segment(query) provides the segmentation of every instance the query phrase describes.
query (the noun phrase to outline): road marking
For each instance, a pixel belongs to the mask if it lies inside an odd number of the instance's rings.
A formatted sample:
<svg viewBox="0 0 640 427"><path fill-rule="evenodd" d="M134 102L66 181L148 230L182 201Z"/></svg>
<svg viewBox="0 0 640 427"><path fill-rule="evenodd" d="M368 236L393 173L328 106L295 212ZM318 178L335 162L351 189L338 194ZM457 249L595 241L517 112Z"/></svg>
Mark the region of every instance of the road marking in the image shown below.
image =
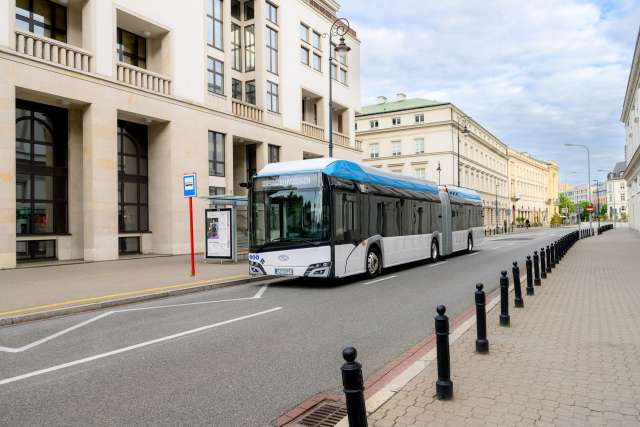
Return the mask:
<svg viewBox="0 0 640 427"><path fill-rule="evenodd" d="M37 376L102 359L163 342L201 332L211 329L271 313L282 309L282 307L276 307L271 309L232 319L200 327L133 345L73 361L43 369L20 375L0 380L0 386L20 381Z"/></svg>
<svg viewBox="0 0 640 427"><path fill-rule="evenodd" d="M96 321L104 318L113 314L120 313L143 311L158 309L182 307L188 306L219 303L251 300L256 299L260 299L269 286L265 284L254 296L234 299L216 300L204 301L189 303L167 305L114 310L106 312L68 328L36 341L30 344L20 347L8 347L0 346L0 352L11 353L17 353L26 351L66 334L74 330L78 329Z"/></svg>
<svg viewBox="0 0 640 427"><path fill-rule="evenodd" d="M477 255L481 252L473 252L469 254L468 255L468 256L472 256Z"/></svg>
<svg viewBox="0 0 640 427"><path fill-rule="evenodd" d="M436 263L435 263L428 266L429 267L434 267L447 263L447 261L441 261Z"/></svg>
<svg viewBox="0 0 640 427"><path fill-rule="evenodd" d="M396 275L390 275L392 276L388 276L378 279L363 283L366 285L370 285L374 284L391 279L397 277Z"/></svg>
<svg viewBox="0 0 640 427"><path fill-rule="evenodd" d="M200 285L218 283L222 281L228 281L238 279L248 278L249 276L245 274L241 275L229 276L212 280L205 280L153 288L149 288L137 291L115 293L101 296L70 300L44 305L34 306L10 311L0 312L0 317L30 312L38 310L54 308L75 304L95 302L103 300L137 295L140 294L156 292L183 287L187 288Z"/></svg>

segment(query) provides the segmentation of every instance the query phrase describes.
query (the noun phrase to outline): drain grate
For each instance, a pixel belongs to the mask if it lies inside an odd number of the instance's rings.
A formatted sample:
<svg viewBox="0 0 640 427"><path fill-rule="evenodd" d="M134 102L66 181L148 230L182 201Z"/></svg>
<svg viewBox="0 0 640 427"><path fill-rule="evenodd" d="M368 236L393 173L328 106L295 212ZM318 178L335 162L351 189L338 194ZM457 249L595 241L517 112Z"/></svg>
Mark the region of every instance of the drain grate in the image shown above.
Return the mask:
<svg viewBox="0 0 640 427"><path fill-rule="evenodd" d="M298 421L292 423L293 426L316 427L333 427L347 415L346 407L342 402L330 401L326 401L320 403L314 407L307 413L302 415Z"/></svg>

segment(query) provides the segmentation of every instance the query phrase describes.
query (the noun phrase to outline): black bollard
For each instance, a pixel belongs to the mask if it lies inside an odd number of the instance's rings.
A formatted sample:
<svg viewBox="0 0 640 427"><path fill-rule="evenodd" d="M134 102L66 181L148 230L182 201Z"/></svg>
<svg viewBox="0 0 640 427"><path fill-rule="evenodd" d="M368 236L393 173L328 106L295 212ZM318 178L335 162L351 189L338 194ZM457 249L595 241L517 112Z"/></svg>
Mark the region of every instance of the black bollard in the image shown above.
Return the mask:
<svg viewBox="0 0 640 427"><path fill-rule="evenodd" d="M548 246L548 258L550 268L553 269L555 268L555 254L554 256L555 250L555 246L553 242Z"/></svg>
<svg viewBox="0 0 640 427"><path fill-rule="evenodd" d="M524 308L524 302L522 296L521 288L520 273L518 263L514 261L513 264L512 270L514 285L514 296L515 294L514 304L516 308Z"/></svg>
<svg viewBox="0 0 640 427"><path fill-rule="evenodd" d="M554 264L557 266L560 262L560 241L556 241L554 245Z"/></svg>
<svg viewBox="0 0 640 427"><path fill-rule="evenodd" d="M527 256L526 265L526 269L527 281L526 292L528 296L530 296L534 295L533 275L532 270L532 260L530 255Z"/></svg>
<svg viewBox="0 0 640 427"><path fill-rule="evenodd" d="M500 293L501 313L499 317L500 326L510 326L510 319L508 307L508 292L509 284L508 280L507 271L502 271L500 279Z"/></svg>
<svg viewBox="0 0 640 427"><path fill-rule="evenodd" d="M534 258L533 256L534 264L534 284L535 286L539 286L541 285L539 261L540 261L540 258L538 254L538 251L534 251Z"/></svg>
<svg viewBox="0 0 640 427"><path fill-rule="evenodd" d="M355 360L357 356L357 350L352 347L346 347L343 351L343 357L346 362L342 365L341 369L342 373L343 389L346 399L346 403L348 419L348 423L350 427L367 427L367 419L364 395L364 385L361 364Z"/></svg>
<svg viewBox="0 0 640 427"><path fill-rule="evenodd" d="M546 273L551 273L551 256L550 247L548 244L546 247Z"/></svg>
<svg viewBox="0 0 640 427"><path fill-rule="evenodd" d="M486 298L485 293L483 290L483 284L479 283L476 286L475 298L476 310L477 338L476 341L476 353L489 353L489 343L487 338L486 317Z"/></svg>
<svg viewBox="0 0 640 427"><path fill-rule="evenodd" d="M438 400L448 400L452 398L453 394L453 384L451 380L450 358L449 347L449 322L448 318L445 314L447 308L443 305L437 307L437 314L435 317L435 327L437 355L438 379L436 383L436 392Z"/></svg>
<svg viewBox="0 0 640 427"><path fill-rule="evenodd" d="M544 247L542 247L540 251L540 275L542 279L546 279L547 277L546 260L546 256Z"/></svg>

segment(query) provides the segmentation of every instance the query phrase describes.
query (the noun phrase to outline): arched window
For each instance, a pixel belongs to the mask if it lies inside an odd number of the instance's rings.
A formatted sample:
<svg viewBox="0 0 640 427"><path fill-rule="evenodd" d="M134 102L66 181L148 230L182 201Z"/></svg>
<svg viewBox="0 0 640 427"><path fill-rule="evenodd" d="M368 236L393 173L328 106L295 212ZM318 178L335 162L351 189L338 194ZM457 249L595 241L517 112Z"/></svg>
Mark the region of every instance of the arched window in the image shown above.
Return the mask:
<svg viewBox="0 0 640 427"><path fill-rule="evenodd" d="M119 233L144 232L149 230L148 199L148 155L147 130L145 126L118 120L118 209ZM120 252L139 252L139 243L123 238L120 243Z"/></svg>
<svg viewBox="0 0 640 427"><path fill-rule="evenodd" d="M23 101L16 101L16 236L58 234L67 233L67 110ZM17 242L17 260L36 258L55 258L54 240L30 242L21 241Z"/></svg>

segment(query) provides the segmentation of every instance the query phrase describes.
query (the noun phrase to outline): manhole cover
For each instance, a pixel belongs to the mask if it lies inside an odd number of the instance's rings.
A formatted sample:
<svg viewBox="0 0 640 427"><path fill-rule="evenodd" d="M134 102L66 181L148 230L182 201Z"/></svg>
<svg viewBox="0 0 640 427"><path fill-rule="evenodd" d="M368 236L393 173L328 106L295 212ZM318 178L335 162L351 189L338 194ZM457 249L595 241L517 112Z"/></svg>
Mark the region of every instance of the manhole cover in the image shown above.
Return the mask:
<svg viewBox="0 0 640 427"><path fill-rule="evenodd" d="M291 426L318 427L333 427L347 415L346 407L342 402L330 401L324 401L313 407L307 412L303 414L296 420L290 424Z"/></svg>

